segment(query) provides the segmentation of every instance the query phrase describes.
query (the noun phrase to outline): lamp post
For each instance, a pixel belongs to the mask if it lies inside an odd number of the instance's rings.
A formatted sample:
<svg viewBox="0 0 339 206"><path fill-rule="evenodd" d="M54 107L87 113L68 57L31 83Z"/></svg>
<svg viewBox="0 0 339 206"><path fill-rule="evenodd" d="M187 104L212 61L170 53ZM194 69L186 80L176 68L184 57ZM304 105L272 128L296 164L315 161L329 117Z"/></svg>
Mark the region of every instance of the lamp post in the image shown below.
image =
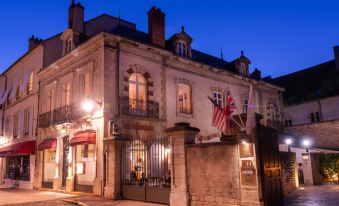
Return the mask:
<svg viewBox="0 0 339 206"><path fill-rule="evenodd" d="M292 139L291 138L287 138L286 140L285 138L285 142L288 146L288 152L291 152L290 147L290 146L292 143Z"/></svg>
<svg viewBox="0 0 339 206"><path fill-rule="evenodd" d="M304 144L302 145L306 147L306 152L309 152L309 150L308 150L310 145L310 141L306 139L304 140L303 140L302 144Z"/></svg>

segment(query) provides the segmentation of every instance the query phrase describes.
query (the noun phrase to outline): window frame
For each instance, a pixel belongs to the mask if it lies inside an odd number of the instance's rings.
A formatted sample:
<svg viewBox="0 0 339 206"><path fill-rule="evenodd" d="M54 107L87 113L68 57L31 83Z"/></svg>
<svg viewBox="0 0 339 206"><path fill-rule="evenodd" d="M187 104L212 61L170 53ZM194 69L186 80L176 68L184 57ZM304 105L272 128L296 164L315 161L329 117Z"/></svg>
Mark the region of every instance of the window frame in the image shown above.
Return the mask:
<svg viewBox="0 0 339 206"><path fill-rule="evenodd" d="M177 107L178 113L185 114L193 114L193 110L192 91L192 85L183 82L179 82L177 85ZM187 95L189 98L189 100L183 98L181 102L180 97L180 92L179 94L180 89L180 86L182 85L189 89L190 90L185 92L189 95ZM188 106L189 104L189 108L187 108ZM185 94L184 92L183 95Z"/></svg>
<svg viewBox="0 0 339 206"><path fill-rule="evenodd" d="M212 92L213 98L213 99L218 105L223 107L224 105L225 100L225 96L223 92L218 91L214 91Z"/></svg>
<svg viewBox="0 0 339 206"><path fill-rule="evenodd" d="M184 58L187 58L188 56L188 54L187 43L181 40L179 40L178 43L178 55Z"/></svg>

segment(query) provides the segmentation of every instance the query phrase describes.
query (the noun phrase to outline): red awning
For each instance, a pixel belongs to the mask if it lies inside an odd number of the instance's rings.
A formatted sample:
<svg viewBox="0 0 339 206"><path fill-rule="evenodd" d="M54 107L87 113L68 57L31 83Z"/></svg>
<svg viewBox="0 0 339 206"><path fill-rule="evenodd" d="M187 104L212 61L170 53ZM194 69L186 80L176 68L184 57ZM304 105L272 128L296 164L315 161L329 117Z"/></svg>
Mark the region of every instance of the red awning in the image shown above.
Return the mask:
<svg viewBox="0 0 339 206"><path fill-rule="evenodd" d="M0 148L0 157L10 156L13 155L34 155L35 153L36 143L35 139L34 141L30 141L20 142L13 143Z"/></svg>
<svg viewBox="0 0 339 206"><path fill-rule="evenodd" d="M85 132L80 132L75 134L73 138L70 139L70 145L73 146L79 145L82 144L96 144L96 133L93 131L89 131Z"/></svg>
<svg viewBox="0 0 339 206"><path fill-rule="evenodd" d="M44 139L38 146L38 150L42 151L41 150L49 149L54 150L56 149L57 141L55 138L47 138L49 139Z"/></svg>

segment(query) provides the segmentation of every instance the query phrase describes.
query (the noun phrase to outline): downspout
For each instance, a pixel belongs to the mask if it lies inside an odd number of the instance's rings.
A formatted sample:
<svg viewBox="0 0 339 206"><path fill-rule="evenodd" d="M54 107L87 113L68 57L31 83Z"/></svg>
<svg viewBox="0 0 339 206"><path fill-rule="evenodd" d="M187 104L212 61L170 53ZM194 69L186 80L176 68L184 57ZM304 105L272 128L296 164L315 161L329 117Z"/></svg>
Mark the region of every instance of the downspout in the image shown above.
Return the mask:
<svg viewBox="0 0 339 206"><path fill-rule="evenodd" d="M320 100L319 99L315 101L318 103L319 107L320 121L323 121L322 106Z"/></svg>
<svg viewBox="0 0 339 206"><path fill-rule="evenodd" d="M4 116L5 110L5 102L3 102L2 111L2 116L1 131L1 135L5 134L3 133L4 131L4 122L5 114ZM7 76L3 76L5 77L5 88L4 92L6 92L7 88Z"/></svg>

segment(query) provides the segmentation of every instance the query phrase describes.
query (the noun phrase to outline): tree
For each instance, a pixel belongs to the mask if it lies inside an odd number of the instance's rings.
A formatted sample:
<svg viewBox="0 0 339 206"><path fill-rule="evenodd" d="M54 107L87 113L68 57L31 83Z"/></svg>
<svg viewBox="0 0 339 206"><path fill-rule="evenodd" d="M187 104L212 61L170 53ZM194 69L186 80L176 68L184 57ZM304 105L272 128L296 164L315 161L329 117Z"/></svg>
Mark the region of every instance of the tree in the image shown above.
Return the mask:
<svg viewBox="0 0 339 206"><path fill-rule="evenodd" d="M335 182L336 180L339 184L339 154L322 154L320 157L320 172L323 176L325 178L329 180L331 180L331 182Z"/></svg>

